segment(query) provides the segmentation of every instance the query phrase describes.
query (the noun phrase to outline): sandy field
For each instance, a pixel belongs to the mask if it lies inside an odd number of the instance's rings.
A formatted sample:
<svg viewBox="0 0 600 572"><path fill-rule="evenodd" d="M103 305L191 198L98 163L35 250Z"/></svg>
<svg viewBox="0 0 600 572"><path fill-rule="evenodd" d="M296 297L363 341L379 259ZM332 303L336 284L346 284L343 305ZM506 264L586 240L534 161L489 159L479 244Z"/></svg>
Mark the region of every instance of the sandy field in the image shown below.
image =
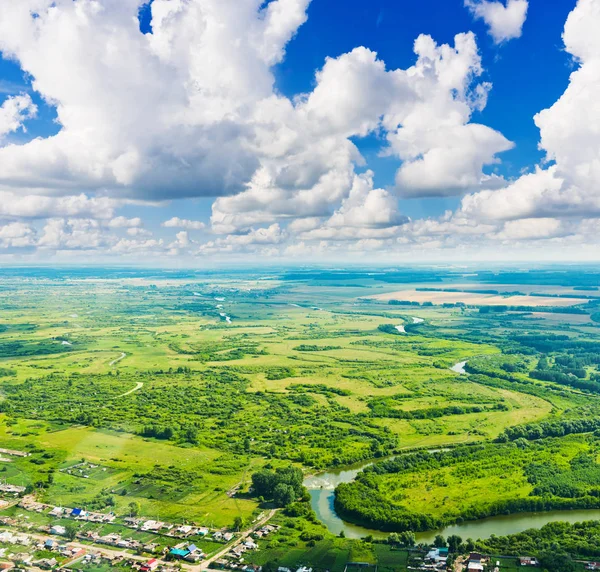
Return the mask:
<svg viewBox="0 0 600 572"><path fill-rule="evenodd" d="M426 302L431 302L437 305L445 303L453 303L462 302L469 305L485 305L496 306L500 305L517 306L549 306L564 307L571 306L587 302L587 300L579 298L564 298L529 296L510 296L504 297L500 295L482 294L459 292L424 292L413 290L404 290L402 291L375 295L368 298L384 301L395 300L417 302L421 303Z"/></svg>

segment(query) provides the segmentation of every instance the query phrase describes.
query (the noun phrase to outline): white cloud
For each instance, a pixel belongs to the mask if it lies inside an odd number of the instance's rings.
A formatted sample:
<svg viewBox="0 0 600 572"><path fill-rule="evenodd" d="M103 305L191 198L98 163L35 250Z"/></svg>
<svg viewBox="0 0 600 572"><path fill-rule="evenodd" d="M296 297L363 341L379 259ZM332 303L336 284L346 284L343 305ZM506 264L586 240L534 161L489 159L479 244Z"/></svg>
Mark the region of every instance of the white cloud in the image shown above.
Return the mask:
<svg viewBox="0 0 600 572"><path fill-rule="evenodd" d="M241 235L231 235L208 242L200 246L198 250L198 254L210 254L222 252L234 253L244 251L252 251L263 250L267 247L281 244L286 236L285 232L280 228L279 224L275 223L266 228L251 229L248 233Z"/></svg>
<svg viewBox="0 0 600 572"><path fill-rule="evenodd" d="M109 245L98 221L90 219L50 219L43 228L42 235L38 242L38 247L43 249L60 250L95 250L103 246Z"/></svg>
<svg viewBox="0 0 600 572"><path fill-rule="evenodd" d="M21 248L34 246L35 242L35 230L30 226L21 222L14 222L0 227L0 246L3 248Z"/></svg>
<svg viewBox="0 0 600 572"><path fill-rule="evenodd" d="M116 208L124 203L117 200L105 197L89 197L84 194L75 195L64 197L51 197L32 194L21 194L16 192L0 191L0 216L5 217L34 218L65 217L82 217L108 219L112 217Z"/></svg>
<svg viewBox="0 0 600 572"><path fill-rule="evenodd" d="M103 2L60 0L0 0L0 49L5 56L16 60L31 78L33 89L56 107L59 134L0 149L0 183L24 186L42 186L60 194L76 187L142 197L216 196L241 190L260 163L255 153L247 147L253 131L247 123L253 105L273 93L274 78L269 68L283 57L285 45L305 19L309 0L275 0L261 10L262 0L155 0L152 4L152 34L141 34L136 17L141 0L107 0Z"/></svg>
<svg viewBox="0 0 600 572"><path fill-rule="evenodd" d="M483 20L489 28L489 32L497 45L512 39L519 38L522 33L522 29L526 19L528 10L528 0L465 0L465 6L468 8L475 18Z"/></svg>
<svg viewBox="0 0 600 572"><path fill-rule="evenodd" d="M152 236L152 232L143 228L137 227L129 227L126 232L129 236L136 237L150 237Z"/></svg>
<svg viewBox="0 0 600 572"><path fill-rule="evenodd" d="M564 232L562 223L559 219L545 218L539 218L535 219L523 219L506 222L501 232L497 234L497 239L516 240L530 240L543 239L561 236Z"/></svg>
<svg viewBox="0 0 600 572"><path fill-rule="evenodd" d="M558 101L551 107L535 115L535 122L541 133L540 148L545 151L550 165L544 168L538 167L535 172L523 176L504 189L493 191L488 190L467 196L463 199L461 210L465 215L485 219L554 218L600 216L600 128L600 97L600 43L597 32L600 27L600 2L596 0L580 0L567 19L563 36L566 50L579 61L579 68L571 74L569 85Z"/></svg>
<svg viewBox="0 0 600 572"><path fill-rule="evenodd" d="M137 217L129 219L123 216L119 216L111 220L108 224L109 228L127 228L131 229L143 226L141 218Z"/></svg>
<svg viewBox="0 0 600 572"><path fill-rule="evenodd" d="M181 228L189 230L200 230L205 228L205 224L200 221L191 220L187 219L182 219L178 217L172 217L172 218L162 223L161 226L168 228Z"/></svg>
<svg viewBox="0 0 600 572"><path fill-rule="evenodd" d="M9 96L0 107L0 138L10 133L21 129L25 130L24 123L26 120L34 118L37 114L37 107L33 102L28 94L23 94L16 96Z"/></svg>

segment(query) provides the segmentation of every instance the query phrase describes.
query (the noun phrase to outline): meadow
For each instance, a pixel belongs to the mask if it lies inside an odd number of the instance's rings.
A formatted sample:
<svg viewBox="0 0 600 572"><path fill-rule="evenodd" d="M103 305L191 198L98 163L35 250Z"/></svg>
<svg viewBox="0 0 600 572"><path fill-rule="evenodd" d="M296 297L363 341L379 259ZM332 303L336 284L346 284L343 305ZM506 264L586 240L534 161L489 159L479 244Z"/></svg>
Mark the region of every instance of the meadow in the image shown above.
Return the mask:
<svg viewBox="0 0 600 572"><path fill-rule="evenodd" d="M393 271L272 270L267 272L169 272L114 269L62 270L26 269L3 270L0 292L0 447L30 452L28 458L8 457L1 478L34 491L40 500L63 506L89 505L123 514L133 501L147 517L219 527L231 526L237 516L249 523L261 510L260 502L249 493L250 476L259 469L294 464L308 473L427 448L484 447L483 459L427 469L420 481L409 471L367 475L377 480L378 494L366 490L368 506L383 502L430 517L436 522L481 515L481 507L530 497L533 489L521 467L534 457L571 459L579 452L596 455L593 427L570 436L544 434L537 440L531 427L578 419L595 419L598 413L598 325L591 319L600 301L594 290L581 291L595 276L589 272L481 273L465 277L465 272L425 268ZM473 297L490 288L506 305L485 306L481 300L437 303L395 299L400 288L420 293L428 289L470 290ZM84 477L68 469L78 463L94 463L100 468ZM533 307L512 307L516 291ZM467 375L451 370L458 362L467 362ZM589 482L583 496L593 498ZM518 437L530 443L527 447L515 443Z"/></svg>

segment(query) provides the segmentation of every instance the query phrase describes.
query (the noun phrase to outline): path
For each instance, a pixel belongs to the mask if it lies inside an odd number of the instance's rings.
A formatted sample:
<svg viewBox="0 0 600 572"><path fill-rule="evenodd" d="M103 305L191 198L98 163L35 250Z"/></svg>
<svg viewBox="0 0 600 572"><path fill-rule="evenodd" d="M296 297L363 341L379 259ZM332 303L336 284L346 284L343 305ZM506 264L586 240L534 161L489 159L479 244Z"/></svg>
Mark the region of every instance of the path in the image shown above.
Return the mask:
<svg viewBox="0 0 600 572"><path fill-rule="evenodd" d="M109 363L109 366L113 366L114 365L118 362L125 358L127 354L125 352L121 352L123 353L117 358Z"/></svg>
<svg viewBox="0 0 600 572"><path fill-rule="evenodd" d="M145 383L141 382L137 382L136 386L132 389L116 397L119 398L124 397L129 395L137 391L143 387Z"/></svg>
<svg viewBox="0 0 600 572"><path fill-rule="evenodd" d="M249 529L242 533L240 537L217 553L200 563L198 566L191 568L194 572L199 572L208 569L213 562L221 558L242 542L256 530L266 524L276 513L278 509L272 509L267 514L267 515L252 525Z"/></svg>

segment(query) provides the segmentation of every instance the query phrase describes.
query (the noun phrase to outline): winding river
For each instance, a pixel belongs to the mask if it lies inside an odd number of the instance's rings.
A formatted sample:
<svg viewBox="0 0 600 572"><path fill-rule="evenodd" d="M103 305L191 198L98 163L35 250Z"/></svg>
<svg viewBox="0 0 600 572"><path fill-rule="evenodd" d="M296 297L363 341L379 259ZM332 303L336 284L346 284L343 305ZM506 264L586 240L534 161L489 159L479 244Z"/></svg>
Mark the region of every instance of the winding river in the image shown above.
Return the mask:
<svg viewBox="0 0 600 572"><path fill-rule="evenodd" d="M600 509L581 509L543 512L539 513L522 513L492 517L475 521L467 521L437 530L416 533L417 542L432 543L438 533L446 537L455 533L463 538L487 538L493 534L500 536L518 533L531 528L539 528L550 522L561 521L572 523L590 520L600 520ZM375 538L386 538L389 533L370 529L346 522L337 515L334 508L334 489L339 483L351 482L362 469L372 464L372 462L365 462L329 472L307 477L304 482L311 495L311 505L318 517L332 533L339 535L343 530L347 538L360 538L371 535Z"/></svg>
<svg viewBox="0 0 600 572"><path fill-rule="evenodd" d="M539 528L550 522L561 521L572 523L590 520L600 520L600 509L581 509L577 510L561 510L536 513L522 513L492 517L475 521L467 521L437 530L416 533L417 542L432 543L438 533L446 537L455 533L463 538L483 539L493 535L500 536L518 533L531 528ZM360 538L371 535L376 538L385 538L389 533L382 532L346 522L337 515L334 508L334 491L338 484L353 481L361 470L373 464L373 461L359 463L335 470L307 477L303 483L311 494L311 505L318 517L332 533L338 535L343 531L347 538ZM467 362L463 360L449 369L459 374L466 374L465 367ZM432 453L441 449L430 449Z"/></svg>

